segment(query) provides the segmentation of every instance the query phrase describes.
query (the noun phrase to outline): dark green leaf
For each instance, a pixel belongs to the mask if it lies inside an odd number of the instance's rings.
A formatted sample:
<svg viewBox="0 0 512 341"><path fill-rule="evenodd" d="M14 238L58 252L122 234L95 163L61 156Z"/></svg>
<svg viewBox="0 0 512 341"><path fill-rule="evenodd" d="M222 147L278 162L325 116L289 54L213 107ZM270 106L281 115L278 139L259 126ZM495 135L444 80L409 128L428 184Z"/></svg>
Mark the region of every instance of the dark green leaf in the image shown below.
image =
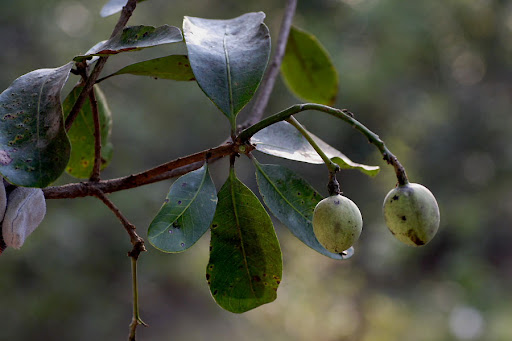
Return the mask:
<svg viewBox="0 0 512 341"><path fill-rule="evenodd" d="M210 256L206 274L212 295L219 305L230 312L241 313L255 308L263 304L271 302L277 298L277 290L282 274L282 261L280 247L274 231L271 219L255 195L243 184L237 178L232 170L230 175L218 194L219 201L212 225Z"/></svg>
<svg viewBox="0 0 512 341"><path fill-rule="evenodd" d="M190 17L185 17L183 27L190 62L198 84L205 93L229 119L233 126L237 114L252 98L261 80L268 61L270 50L270 39L268 28L262 23L266 15L261 12L256 13L248 13L236 18L228 20L213 20Z"/></svg>
<svg viewBox="0 0 512 341"><path fill-rule="evenodd" d="M89 178L92 173L95 156L94 124L90 101L87 99L68 133L69 138L72 146L70 158L65 170L71 175L77 178ZM102 161L101 168L105 168L110 161L112 156L112 145L110 141L112 122L112 116L105 97L98 85L94 85L94 89L98 106L98 111L100 120L102 151ZM63 102L63 109L65 117L67 117L83 88L82 86L76 86L70 93Z"/></svg>
<svg viewBox="0 0 512 341"><path fill-rule="evenodd" d="M127 66L111 75L129 74L159 78L180 81L190 81L195 80L187 55L172 55L164 57L145 61Z"/></svg>
<svg viewBox="0 0 512 341"><path fill-rule="evenodd" d="M300 240L305 244L320 253L334 259L346 259L347 257L327 251L317 240L313 231L312 220L313 212L315 207L322 198L306 181L287 168L277 165L265 165L258 163L254 158L258 186L265 203L272 213Z"/></svg>
<svg viewBox="0 0 512 341"><path fill-rule="evenodd" d="M256 133L251 139L251 143L256 145L256 149L264 153L288 159L315 164L322 164L323 160L300 132L287 122L281 121L270 126ZM377 175L380 170L379 166L371 166L360 164L353 162L346 156L317 137L313 134L309 133L324 152L331 160L339 165L343 169L356 169L368 175L373 176Z"/></svg>
<svg viewBox="0 0 512 341"><path fill-rule="evenodd" d="M182 176L174 182L164 203L160 210L150 225L148 231L148 238L151 244L158 249L165 252L180 252L184 251L196 243L199 239L208 229L214 215L217 202L216 190L209 173L206 163L202 168Z"/></svg>
<svg viewBox="0 0 512 341"><path fill-rule="evenodd" d="M102 17L106 17L114 14L121 11L128 1L129 0L111 0L106 4L105 4L101 10L100 15ZM138 0L137 3L139 3L147 0Z"/></svg>
<svg viewBox="0 0 512 341"><path fill-rule="evenodd" d="M281 73L289 89L298 97L306 101L323 104L330 105L334 104L338 91L338 75L329 55L325 49L314 35L301 30L292 26L287 44L285 55L281 67Z"/></svg>
<svg viewBox="0 0 512 341"><path fill-rule="evenodd" d="M19 186L32 187L45 187L58 178L64 170L69 158L70 150L70 145L64 128L62 110L60 100L60 92L68 77L73 63L69 63L61 67L53 69L40 69L21 76L12 83L9 88L0 94L0 173L10 182Z"/></svg>
<svg viewBox="0 0 512 341"><path fill-rule="evenodd" d="M159 27L147 26L141 26L126 27L123 31L102 44L97 44L84 55L78 56L74 58L74 61L82 61L93 56L104 56L116 54L123 52L137 51L146 48L172 43L181 42L183 39L180 29L176 27L165 25Z"/></svg>

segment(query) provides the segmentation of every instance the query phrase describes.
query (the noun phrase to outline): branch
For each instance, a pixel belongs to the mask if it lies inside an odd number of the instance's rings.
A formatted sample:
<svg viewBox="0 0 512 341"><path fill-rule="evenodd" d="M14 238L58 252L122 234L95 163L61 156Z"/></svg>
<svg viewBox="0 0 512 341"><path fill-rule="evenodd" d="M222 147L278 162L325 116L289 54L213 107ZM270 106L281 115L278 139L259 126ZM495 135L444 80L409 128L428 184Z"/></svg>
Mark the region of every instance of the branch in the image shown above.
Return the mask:
<svg viewBox="0 0 512 341"><path fill-rule="evenodd" d="M89 94L89 100L91 105L91 109L93 118L94 128L95 152L94 164L92 174L90 178L90 181L96 182L100 180L101 153L101 130L99 114L98 109L98 105L95 94L93 89Z"/></svg>
<svg viewBox="0 0 512 341"><path fill-rule="evenodd" d="M68 132L72 124L78 115L85 102L85 101L92 89L108 58L108 56L104 57L100 57L97 62L93 70L87 79L86 83L83 88L81 92L67 118L65 123L65 127ZM110 37L111 38L120 32L125 26L132 14L136 7L137 0L128 0L127 4L124 6L119 19Z"/></svg>
<svg viewBox="0 0 512 341"><path fill-rule="evenodd" d="M48 187L43 189L46 199L53 199L74 198L95 195L91 188L93 183L95 188L100 190L104 193L109 193L128 189L138 187L185 174L202 166L206 160L212 161L231 154L241 153L239 144L228 143L217 147L199 152L191 155L176 159L140 173L115 179L105 180L92 183L90 182L74 183L61 186ZM254 148L246 145L242 153L248 153Z"/></svg>
<svg viewBox="0 0 512 341"><path fill-rule="evenodd" d="M136 229L134 225L128 221L128 220L120 211L115 205L101 190L97 188L93 185L89 185L94 196L100 199L116 216L120 220L128 234L130 238L133 248L128 254L131 258L138 259L139 254L144 251L146 251L144 244L144 240L136 233Z"/></svg>
<svg viewBox="0 0 512 341"><path fill-rule="evenodd" d="M141 325L147 326L141 319L139 314L138 297L137 263L138 258L141 252L147 251L144 244L144 240L136 233L136 229L120 211L115 205L103 192L92 185L91 187L94 195L102 201L117 217L119 219L130 236L130 240L133 246L132 250L127 255L131 257L132 271L133 308L133 313L132 320L129 326L129 340L135 340L136 326Z"/></svg>
<svg viewBox="0 0 512 341"><path fill-rule="evenodd" d="M243 130L238 136L236 143L240 145L248 142L252 136L261 130L275 123L286 120L293 115L303 111L312 110L323 112L341 119L352 126L366 137L370 143L374 145L378 148L386 162L394 167L399 185L404 185L408 183L407 175L404 168L394 154L392 154L380 137L354 118L354 115L349 111L343 108L342 110L319 104L300 104L292 106L261 121Z"/></svg>
<svg viewBox="0 0 512 341"><path fill-rule="evenodd" d="M252 125L261 120L264 112L266 108L276 80L278 76L281 65L285 52L289 34L296 8L297 0L287 0L287 3L278 39L276 45L276 49L275 54L268 68L257 95L249 117L243 125L246 126Z"/></svg>

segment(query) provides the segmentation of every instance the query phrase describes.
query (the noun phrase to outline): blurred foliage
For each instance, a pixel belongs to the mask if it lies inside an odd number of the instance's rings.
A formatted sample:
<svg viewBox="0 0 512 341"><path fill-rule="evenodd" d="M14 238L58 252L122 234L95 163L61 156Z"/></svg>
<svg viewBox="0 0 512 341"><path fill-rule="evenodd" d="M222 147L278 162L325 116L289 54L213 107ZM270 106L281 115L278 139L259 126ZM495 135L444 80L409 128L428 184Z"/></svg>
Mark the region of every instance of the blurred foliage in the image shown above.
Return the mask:
<svg viewBox="0 0 512 341"><path fill-rule="evenodd" d="M353 259L341 263L315 253L282 228L277 230L283 250L283 279L276 301L240 316L225 312L212 301L203 273L208 260L209 234L201 239L189 252L175 255L162 254L148 245L149 251L140 258L141 315L151 327L138 330L140 340L184 339L189 340L360 340L365 341L408 340L511 340L512 230L512 154L510 129L512 125L512 3L501 0L447 1L349 0L300 0L295 24L316 35L332 56L340 78L340 93L336 106L349 108L362 123L378 133L407 168L410 180L427 185L437 197L441 211L441 226L437 237L425 247L413 248L399 244L386 229L381 214L382 199L395 182L393 171L383 164L382 173L373 180L355 171L343 171L341 178L344 193L360 206L365 223ZM118 340L126 337L131 311L129 241L121 225L97 199L49 200L48 214L39 228L19 251L9 249L0 256L0 326L2 338L17 340ZM216 145L229 134L229 126L211 125L222 116L195 84L121 75L104 82L103 87L113 113L113 160L102 176L109 178L137 172L176 157ZM100 19L99 12L106 0L43 1L21 0L14 2L1 0L0 33L0 88L5 89L16 77L38 68L57 67L109 36L118 15ZM213 18L231 18L250 11L264 11L274 42L277 36L285 1L188 0L184 1L151 0L140 4L129 24L181 25L183 15ZM376 164L381 156L358 134L326 115L302 113L299 118L308 129L356 161ZM168 181L110 196L144 234L171 185ZM111 58L105 76L131 63L182 51L184 46L165 46ZM277 160L261 155L260 162L277 162L295 169L326 195L326 167ZM267 113L280 110L296 102L279 81ZM254 171L249 161L240 159L237 172L244 182L254 185ZM217 187L225 181L228 168L224 159L210 168ZM68 94L77 78L72 77L62 96ZM74 181L65 176L58 183Z"/></svg>

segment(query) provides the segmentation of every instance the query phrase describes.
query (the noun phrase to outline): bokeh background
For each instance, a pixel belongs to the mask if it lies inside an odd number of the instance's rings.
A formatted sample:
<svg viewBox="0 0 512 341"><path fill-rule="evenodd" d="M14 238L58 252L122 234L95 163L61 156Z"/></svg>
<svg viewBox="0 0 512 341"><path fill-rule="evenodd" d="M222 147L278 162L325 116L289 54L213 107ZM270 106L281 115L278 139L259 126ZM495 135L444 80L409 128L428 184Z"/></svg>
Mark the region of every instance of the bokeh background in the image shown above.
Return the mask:
<svg viewBox="0 0 512 341"><path fill-rule="evenodd" d="M300 0L294 24L316 35L329 51L339 72L341 87L336 107L351 109L364 124L378 133L404 164L412 181L427 185L437 197L441 211L441 227L435 239L425 247L413 248L400 244L386 229L381 212L382 198L395 185L394 173L360 134L325 114L302 113L298 117L310 130L357 161L384 167L375 179L351 170L341 174L343 192L358 204L364 217L364 230L352 259L338 263L307 248L276 222L283 253L284 273L276 301L239 316L220 309L211 298L204 275L208 257L209 234L184 254L164 254L151 247L139 258L141 316L151 327L138 329L139 340L321 340L386 341L469 340L512 341L512 2L503 0L416 0ZM0 256L0 338L9 340L124 340L131 317L131 294L129 240L121 225L97 199L49 200L46 218L20 251L9 249ZM114 116L113 141L115 148L114 160L103 175L106 179L138 172L166 161L222 143L229 132L229 124L193 82L183 83L120 75L102 83ZM16 0L0 0L0 89L6 89L15 78L34 69L60 66L109 35L118 17L101 18L98 13L106 0ZM285 1L265 0L152 0L139 4L129 24L181 26L183 15L213 18L231 18L250 11L265 11L272 36L276 40ZM171 180L111 195L144 237L170 186ZM185 51L179 44L111 57L104 74L134 62ZM325 195L326 168L256 155L263 162L275 162L294 169ZM299 102L278 82L267 115ZM248 160L240 159L236 168L241 179L254 189L254 170ZM228 164L223 160L211 167L215 183L220 188L227 174ZM63 93L64 97L78 79L72 75ZM57 183L77 181L65 175Z"/></svg>

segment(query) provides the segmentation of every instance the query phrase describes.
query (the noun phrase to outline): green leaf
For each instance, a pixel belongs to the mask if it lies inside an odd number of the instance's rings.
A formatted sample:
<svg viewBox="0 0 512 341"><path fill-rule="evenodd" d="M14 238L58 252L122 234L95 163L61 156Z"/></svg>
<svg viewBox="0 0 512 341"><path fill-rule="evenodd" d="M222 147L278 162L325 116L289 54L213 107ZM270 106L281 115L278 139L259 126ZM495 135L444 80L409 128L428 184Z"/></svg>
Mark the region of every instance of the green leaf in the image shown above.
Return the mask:
<svg viewBox="0 0 512 341"><path fill-rule="evenodd" d="M338 91L338 75L336 70L328 53L314 35L292 26L287 44L284 58L281 67L281 73L288 88L298 97L309 102L331 105L335 102Z"/></svg>
<svg viewBox="0 0 512 341"><path fill-rule="evenodd" d="M270 218L260 202L250 189L240 182L232 170L229 177L218 194L219 200L214 218L211 227L212 232L211 236L210 257L206 273L211 292L216 302L226 310L236 313L242 313L275 300L277 296L277 290L282 274L282 261L280 247Z"/></svg>
<svg viewBox="0 0 512 341"><path fill-rule="evenodd" d="M123 7L127 4L128 0L110 0L109 2L105 4L101 10L100 15L102 17L107 17L121 11ZM142 2L147 0L138 0L137 3L138 3Z"/></svg>
<svg viewBox="0 0 512 341"><path fill-rule="evenodd" d="M187 55L171 55L164 57L145 61L129 65L121 69L108 77L116 75L127 74L152 77L180 81L190 81L195 80Z"/></svg>
<svg viewBox="0 0 512 341"><path fill-rule="evenodd" d="M281 121L261 130L251 138L251 143L255 145L256 149L264 153L292 160L315 164L322 164L323 160L300 132L287 122ZM377 166L370 166L353 162L346 156L317 137L313 134L309 133L323 151L331 160L339 165L341 169L356 169L370 176L374 176L378 174L381 169Z"/></svg>
<svg viewBox="0 0 512 341"><path fill-rule="evenodd" d="M74 61L80 62L93 56L106 56L126 52L137 51L146 48L172 43L181 42L183 39L180 29L176 27L165 25L158 27L139 25L141 26L135 26L127 27L121 32L102 44L97 44L84 55L81 55L74 58Z"/></svg>
<svg viewBox="0 0 512 341"><path fill-rule="evenodd" d="M68 136L72 146L70 158L66 168L66 172L74 177L83 179L91 177L94 165L95 153L94 124L92 110L90 101L87 98L79 114L68 132ZM102 150L101 154L102 158L101 169L105 168L111 160L112 154L112 145L110 141L112 124L112 116L105 97L98 85L94 85L94 89L98 106L98 110L100 121ZM65 117L68 116L83 88L82 86L76 86L65 99L63 103L63 109Z"/></svg>
<svg viewBox="0 0 512 341"><path fill-rule="evenodd" d="M70 146L64 127L62 111L60 100L60 93L69 75L73 63L69 63L61 67L53 69L41 69L33 71L18 78L5 91L0 94L0 173L10 182L16 185L27 187L46 187L60 176L64 170L69 158Z"/></svg>
<svg viewBox="0 0 512 341"><path fill-rule="evenodd" d="M184 251L196 243L203 234L207 231L215 213L215 209L217 204L217 198L216 189L213 183L208 170L207 163L201 168L182 176L174 182L164 203L160 210L150 225L148 231L148 239L153 246L162 251L175 253Z"/></svg>
<svg viewBox="0 0 512 341"><path fill-rule="evenodd" d="M268 29L263 23L265 16L261 11L257 13L248 13L236 18L228 20L214 20L190 17L185 17L183 24L183 29L189 57L193 72L201 89L228 118L233 126L237 114L252 98L263 76L268 60L270 52L270 37Z"/></svg>
<svg viewBox="0 0 512 341"><path fill-rule="evenodd" d="M277 165L269 165L261 164L254 159L254 163L256 167L256 172L258 187L266 205L275 216L302 242L316 251L324 255L334 259L346 259L347 257L336 253L332 253L325 249L318 241L313 231L312 218L314 209L318 203L323 197L303 179L287 168Z"/></svg>

